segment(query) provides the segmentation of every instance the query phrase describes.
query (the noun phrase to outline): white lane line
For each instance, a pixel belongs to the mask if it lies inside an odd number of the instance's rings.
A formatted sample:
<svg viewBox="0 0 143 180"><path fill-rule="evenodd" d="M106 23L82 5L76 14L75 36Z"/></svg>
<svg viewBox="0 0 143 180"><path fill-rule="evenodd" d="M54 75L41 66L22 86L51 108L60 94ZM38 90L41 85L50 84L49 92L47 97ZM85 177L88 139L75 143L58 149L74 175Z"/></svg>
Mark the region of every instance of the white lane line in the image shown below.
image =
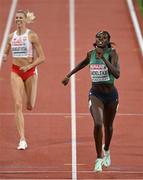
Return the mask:
<svg viewBox="0 0 143 180"><path fill-rule="evenodd" d="M133 2L132 0L127 0L127 4L129 9L130 14L133 24L137 38L141 51L142 57L143 55L143 39L139 23L138 22L138 21L134 7Z"/></svg>
<svg viewBox="0 0 143 180"><path fill-rule="evenodd" d="M26 116L65 116L70 117L73 115L70 113L22 113ZM117 116L139 116L139 117L143 116L143 113L117 113ZM14 112L10 112L8 113L0 113L0 116L12 116L16 114ZM76 113L77 118L79 116L91 116L90 113Z"/></svg>
<svg viewBox="0 0 143 180"><path fill-rule="evenodd" d="M9 170L11 171L7 170L9 171L4 170L0 170L0 174L28 174L33 173L31 174L36 173L71 173L71 171L65 170L66 171L62 170L48 170L40 171L36 170L38 171L34 170ZM133 170L135 171L120 170L105 170L107 171L102 171L101 175L102 174L114 173L117 174L115 173L120 174L118 173L123 174L143 174L143 171ZM89 173L96 174L95 172L87 170L83 171L78 171L78 173ZM24 169L26 169L25 167Z"/></svg>
<svg viewBox="0 0 143 180"><path fill-rule="evenodd" d="M10 33L10 31L13 19L14 14L16 9L17 3L18 0L12 0L12 4L10 10L7 22L6 27L4 34L4 35L0 49L0 69L2 64L2 59L6 45L9 33Z"/></svg>
<svg viewBox="0 0 143 180"><path fill-rule="evenodd" d="M72 180L77 180L77 161L76 144L76 101L75 80L75 76L74 74L71 78L71 124L72 142ZM75 1L73 0L69 0L69 19L70 37L70 70L72 70L75 66L75 6Z"/></svg>

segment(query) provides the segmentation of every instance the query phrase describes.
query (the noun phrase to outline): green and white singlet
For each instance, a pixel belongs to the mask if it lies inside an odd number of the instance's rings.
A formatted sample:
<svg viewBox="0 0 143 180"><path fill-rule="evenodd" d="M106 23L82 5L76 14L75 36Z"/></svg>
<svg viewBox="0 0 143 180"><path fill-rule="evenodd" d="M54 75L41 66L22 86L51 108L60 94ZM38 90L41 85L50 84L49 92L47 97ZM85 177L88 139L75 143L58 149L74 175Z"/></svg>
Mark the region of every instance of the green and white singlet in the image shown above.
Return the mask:
<svg viewBox="0 0 143 180"><path fill-rule="evenodd" d="M91 50L90 61L90 71L91 79L93 83L99 83L110 84L114 84L114 77L110 72L109 74L108 68L104 61L102 59L98 59L96 56L96 52L94 49L92 52ZM108 48L104 53L104 55L103 55L105 59L109 61L109 55L111 51L111 48Z"/></svg>

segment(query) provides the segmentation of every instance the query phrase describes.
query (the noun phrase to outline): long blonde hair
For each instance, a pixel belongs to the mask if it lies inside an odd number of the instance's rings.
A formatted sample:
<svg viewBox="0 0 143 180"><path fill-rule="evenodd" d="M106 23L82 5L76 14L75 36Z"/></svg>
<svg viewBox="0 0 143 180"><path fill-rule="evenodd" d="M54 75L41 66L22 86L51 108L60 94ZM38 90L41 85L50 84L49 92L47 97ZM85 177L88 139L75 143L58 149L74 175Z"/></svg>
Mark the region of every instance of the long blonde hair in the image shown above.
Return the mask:
<svg viewBox="0 0 143 180"><path fill-rule="evenodd" d="M17 13L23 13L26 19L26 23L28 24L33 23L36 18L36 17L32 11L31 13L28 9L27 11L22 10L18 10Z"/></svg>

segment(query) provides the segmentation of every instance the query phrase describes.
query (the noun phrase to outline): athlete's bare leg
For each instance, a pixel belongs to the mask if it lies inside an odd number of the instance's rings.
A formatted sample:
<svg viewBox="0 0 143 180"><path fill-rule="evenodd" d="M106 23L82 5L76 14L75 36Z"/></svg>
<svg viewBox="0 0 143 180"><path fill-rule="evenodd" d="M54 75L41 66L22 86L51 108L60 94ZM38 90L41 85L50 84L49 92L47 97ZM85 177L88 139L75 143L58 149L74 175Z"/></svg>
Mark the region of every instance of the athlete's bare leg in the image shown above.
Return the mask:
<svg viewBox="0 0 143 180"><path fill-rule="evenodd" d="M26 80L24 86L25 84L25 88L27 97L27 108L28 110L32 110L34 107L36 99L37 93L37 87L38 75L36 74L34 75L33 75Z"/></svg>
<svg viewBox="0 0 143 180"><path fill-rule="evenodd" d="M14 101L15 109L15 116L17 128L20 136L20 139L23 140L25 139L24 130L24 117L22 111L23 96L24 94L24 85L23 81L16 73L12 72L11 73L11 84Z"/></svg>
<svg viewBox="0 0 143 180"><path fill-rule="evenodd" d="M118 101L114 102L109 103L111 104L107 104L104 110L104 123L105 139L105 145L104 149L107 151L109 148L112 137L113 131L113 122L115 117L118 104Z"/></svg>
<svg viewBox="0 0 143 180"><path fill-rule="evenodd" d="M94 137L95 143L97 154L97 158L101 158L102 156L102 139L103 135L102 131L103 119L103 112L104 106L102 102L96 97L94 96L90 96L89 103L90 104L91 102L90 111L94 121Z"/></svg>

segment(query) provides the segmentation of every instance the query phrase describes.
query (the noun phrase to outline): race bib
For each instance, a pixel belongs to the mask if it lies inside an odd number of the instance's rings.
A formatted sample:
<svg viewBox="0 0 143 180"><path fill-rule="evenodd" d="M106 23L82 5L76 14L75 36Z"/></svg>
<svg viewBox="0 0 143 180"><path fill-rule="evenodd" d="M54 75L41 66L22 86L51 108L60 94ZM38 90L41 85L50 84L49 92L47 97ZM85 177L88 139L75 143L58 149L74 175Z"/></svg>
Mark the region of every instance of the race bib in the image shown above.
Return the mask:
<svg viewBox="0 0 143 180"><path fill-rule="evenodd" d="M107 66L104 64L91 64L90 67L90 71L92 82L98 82L109 81L110 80Z"/></svg>
<svg viewBox="0 0 143 180"><path fill-rule="evenodd" d="M25 46L13 46L12 48L13 56L16 57L20 57L27 56L27 47Z"/></svg>

